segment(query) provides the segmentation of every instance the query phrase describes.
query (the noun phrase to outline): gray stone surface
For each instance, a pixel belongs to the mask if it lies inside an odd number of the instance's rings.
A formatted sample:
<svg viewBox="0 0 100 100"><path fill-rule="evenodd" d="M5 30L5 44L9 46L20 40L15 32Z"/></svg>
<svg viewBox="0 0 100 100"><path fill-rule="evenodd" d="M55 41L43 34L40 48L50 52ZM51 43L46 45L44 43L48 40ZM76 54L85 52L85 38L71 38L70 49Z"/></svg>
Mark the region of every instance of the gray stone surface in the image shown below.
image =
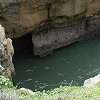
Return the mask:
<svg viewBox="0 0 100 100"><path fill-rule="evenodd" d="M98 84L100 84L100 74L99 74L96 76L85 80L83 85L85 88L89 88L94 86Z"/></svg>
<svg viewBox="0 0 100 100"><path fill-rule="evenodd" d="M100 19L95 19L97 20L86 21L76 24L72 26L60 28L55 29L47 31L44 32L44 33L33 35L32 39L33 43L33 50L35 55L39 55L40 57L44 57L44 56L52 54L53 50L66 46L70 44L84 39L88 39L94 37L95 35L99 35L100 31Z"/></svg>

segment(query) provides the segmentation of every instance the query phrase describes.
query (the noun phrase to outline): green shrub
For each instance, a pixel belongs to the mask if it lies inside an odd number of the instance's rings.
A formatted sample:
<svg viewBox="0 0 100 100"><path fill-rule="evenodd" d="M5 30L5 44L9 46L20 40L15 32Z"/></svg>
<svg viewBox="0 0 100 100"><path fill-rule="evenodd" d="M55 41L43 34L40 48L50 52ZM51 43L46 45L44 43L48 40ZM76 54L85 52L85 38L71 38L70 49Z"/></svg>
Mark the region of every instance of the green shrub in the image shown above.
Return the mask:
<svg viewBox="0 0 100 100"><path fill-rule="evenodd" d="M12 82L7 78L3 77L5 76L0 75L0 87L5 86L10 87L14 87Z"/></svg>

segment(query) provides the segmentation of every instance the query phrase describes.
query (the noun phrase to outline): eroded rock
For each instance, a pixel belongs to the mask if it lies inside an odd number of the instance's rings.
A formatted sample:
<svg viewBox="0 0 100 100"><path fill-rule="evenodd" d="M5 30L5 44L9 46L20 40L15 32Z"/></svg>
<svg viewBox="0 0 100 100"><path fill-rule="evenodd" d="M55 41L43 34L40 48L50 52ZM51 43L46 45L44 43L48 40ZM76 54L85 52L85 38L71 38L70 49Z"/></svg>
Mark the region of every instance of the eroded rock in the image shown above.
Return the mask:
<svg viewBox="0 0 100 100"><path fill-rule="evenodd" d="M33 50L34 54L40 56L40 57L44 57L48 55L52 54L53 50L63 47L75 42L86 39L94 37L94 35L99 34L100 32L100 19L95 19L97 20L93 20L86 22L88 21L81 22L72 26L60 28L58 30L58 28L50 30L44 31L44 33L40 33L40 34L33 35L32 39L33 45Z"/></svg>
<svg viewBox="0 0 100 100"><path fill-rule="evenodd" d="M90 17L90 16L94 18L100 18L98 15L99 13L100 15L100 1L98 0L1 0L0 3L0 23L6 28L7 36L11 38L21 37L22 36L29 33L30 32L35 31L33 30L41 25L43 25L49 20L50 20L50 24L54 26L60 27L63 26L68 26L70 25L70 21L71 23L75 22L76 18L75 20L73 20L75 15L79 16L77 17L77 20L79 20L84 17Z"/></svg>
<svg viewBox="0 0 100 100"><path fill-rule="evenodd" d="M85 23L81 23L81 24L73 26L74 27L69 27L57 29L48 31L45 31L48 33L44 33L37 35L33 36L32 40L33 42L34 47L33 50L35 55L40 55L38 56L43 57L51 54L53 51L54 50L68 45L81 39L86 34L85 27Z"/></svg>
<svg viewBox="0 0 100 100"><path fill-rule="evenodd" d="M31 32L33 33L32 37L34 48L33 50L35 55L44 56L52 54L52 51L55 49L65 46L74 42L79 41L79 38L83 39L85 35L86 39L87 38L91 35L95 34L95 29L97 21L95 22L91 21L93 20L100 19L100 0L7 0L1 0L0 3L0 21L5 28L7 33L6 36L10 38L16 38L24 36L25 34L29 34ZM41 35L40 35L37 34L39 33L46 33ZM82 23L86 23L83 26L82 25ZM81 27L81 25L84 29L79 28ZM95 25L91 24L94 23ZM34 35L34 34L36 34L38 35ZM42 31L47 31L45 32ZM55 36L55 40L54 38Z"/></svg>
<svg viewBox="0 0 100 100"><path fill-rule="evenodd" d="M0 74L2 74L11 79L14 73L14 68L13 64L12 59L14 53L14 49L12 45L12 40L10 38L6 38L5 36L5 32L4 28L0 25L0 67L1 65L0 70Z"/></svg>

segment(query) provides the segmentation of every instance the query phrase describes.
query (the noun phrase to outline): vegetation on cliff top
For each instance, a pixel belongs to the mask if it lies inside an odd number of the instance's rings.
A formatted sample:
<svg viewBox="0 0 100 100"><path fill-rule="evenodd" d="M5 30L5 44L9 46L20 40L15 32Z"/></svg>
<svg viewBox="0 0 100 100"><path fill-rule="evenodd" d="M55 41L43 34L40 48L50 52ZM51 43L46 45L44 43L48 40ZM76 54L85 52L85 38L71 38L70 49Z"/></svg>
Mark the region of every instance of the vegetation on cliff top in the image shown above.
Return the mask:
<svg viewBox="0 0 100 100"><path fill-rule="evenodd" d="M71 86L66 86L53 89L54 90L40 92L38 91L39 92L34 92L34 94L31 94L25 91L23 91L14 87L12 82L8 79L1 75L0 78L0 100L9 100L7 99L12 100L99 100L100 98L100 85L96 85L95 87L89 88L87 89L83 87Z"/></svg>

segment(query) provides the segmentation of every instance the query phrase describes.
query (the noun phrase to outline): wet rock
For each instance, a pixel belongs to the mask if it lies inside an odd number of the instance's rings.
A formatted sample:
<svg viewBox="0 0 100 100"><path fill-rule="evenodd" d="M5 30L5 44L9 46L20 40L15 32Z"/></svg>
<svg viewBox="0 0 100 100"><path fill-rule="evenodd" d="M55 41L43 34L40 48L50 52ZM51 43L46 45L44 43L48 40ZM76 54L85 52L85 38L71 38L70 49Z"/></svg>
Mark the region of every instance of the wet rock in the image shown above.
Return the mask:
<svg viewBox="0 0 100 100"><path fill-rule="evenodd" d="M89 88L94 86L99 83L100 85L100 74L96 76L88 79L84 81L84 85L82 85L86 88Z"/></svg>

